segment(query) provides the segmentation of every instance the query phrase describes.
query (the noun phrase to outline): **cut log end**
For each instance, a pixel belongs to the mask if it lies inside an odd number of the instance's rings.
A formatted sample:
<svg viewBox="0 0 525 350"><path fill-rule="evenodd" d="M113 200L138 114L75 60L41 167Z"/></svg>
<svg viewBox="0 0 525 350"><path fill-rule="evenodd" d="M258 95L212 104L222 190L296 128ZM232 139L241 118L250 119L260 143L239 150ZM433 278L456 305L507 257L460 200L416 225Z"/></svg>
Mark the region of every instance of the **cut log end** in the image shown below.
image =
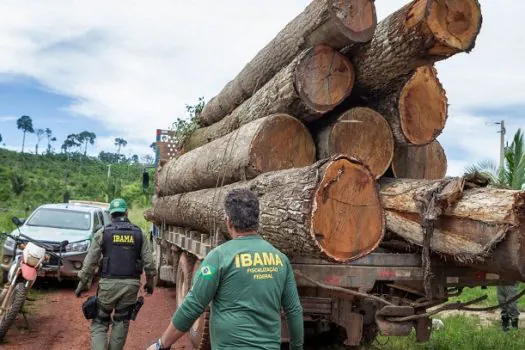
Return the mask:
<svg viewBox="0 0 525 350"><path fill-rule="evenodd" d="M392 164L392 169L393 173L396 178L423 179L432 180L441 179L445 177L447 170L447 159L444 150L437 140L428 145L417 147L395 146L394 157Z"/></svg>
<svg viewBox="0 0 525 350"><path fill-rule="evenodd" d="M339 28L348 38L357 43L364 43L371 40L377 24L377 18L375 5L373 0L333 0L334 15L340 20L338 22Z"/></svg>
<svg viewBox="0 0 525 350"><path fill-rule="evenodd" d="M316 45L309 50L302 58L298 64L296 69L294 81L297 92L305 104L313 110L319 112L327 112L331 110L341 103L344 99L350 95L354 82L354 72L352 64L344 55L326 45Z"/></svg>
<svg viewBox="0 0 525 350"><path fill-rule="evenodd" d="M268 123L262 123L250 146L251 162L255 167L258 174L283 169L302 167L312 164L315 160L315 144L307 128L298 120L286 114L277 114L268 117Z"/></svg>
<svg viewBox="0 0 525 350"><path fill-rule="evenodd" d="M437 77L437 72L433 66L427 65L418 68L404 86L401 92L399 100L399 120L402 132L408 143L415 145L423 145L428 144L434 140L442 131L446 122L448 110L446 92L442 87Z"/></svg>
<svg viewBox="0 0 525 350"><path fill-rule="evenodd" d="M315 195L311 225L311 233L319 248L329 257L340 262L353 260L368 254L378 246L384 235L385 223L377 188L374 178L366 166L356 160L345 158L338 158L328 165Z"/></svg>
<svg viewBox="0 0 525 350"><path fill-rule="evenodd" d="M481 27L482 18L480 6L478 0L436 0L431 3L429 16L427 21L428 25L438 42L434 47L430 49L430 53L436 55L443 55L452 54L461 51L469 51L474 47L476 39Z"/></svg>
<svg viewBox="0 0 525 350"><path fill-rule="evenodd" d="M388 123L380 114L370 108L362 107L356 107L342 114L338 121L332 128L329 141L330 154L342 154L359 159L367 164L375 178L378 178L385 173L391 164L394 152L394 144L392 132Z"/></svg>

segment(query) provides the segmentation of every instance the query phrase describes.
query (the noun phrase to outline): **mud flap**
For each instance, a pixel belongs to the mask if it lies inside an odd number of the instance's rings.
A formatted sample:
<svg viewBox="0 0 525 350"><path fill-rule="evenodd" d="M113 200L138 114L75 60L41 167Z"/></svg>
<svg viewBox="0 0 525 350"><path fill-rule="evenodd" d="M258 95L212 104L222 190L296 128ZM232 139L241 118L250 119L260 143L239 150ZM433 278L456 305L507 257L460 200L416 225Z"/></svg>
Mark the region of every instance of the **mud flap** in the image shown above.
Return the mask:
<svg viewBox="0 0 525 350"><path fill-rule="evenodd" d="M416 335L416 342L420 343L427 342L430 338L432 331L432 320L428 317L424 318L422 318L418 319L415 323Z"/></svg>
<svg viewBox="0 0 525 350"><path fill-rule="evenodd" d="M346 323L345 327L347 335L347 338L345 342L345 346L359 346L361 342L363 330L363 315L356 313L349 313L346 319Z"/></svg>
<svg viewBox="0 0 525 350"><path fill-rule="evenodd" d="M414 323L413 321L401 322L393 322L386 319L388 317L402 317L414 315L415 312L413 307L407 306L385 306L376 312L376 323L382 335L387 336L408 336L413 328Z"/></svg>

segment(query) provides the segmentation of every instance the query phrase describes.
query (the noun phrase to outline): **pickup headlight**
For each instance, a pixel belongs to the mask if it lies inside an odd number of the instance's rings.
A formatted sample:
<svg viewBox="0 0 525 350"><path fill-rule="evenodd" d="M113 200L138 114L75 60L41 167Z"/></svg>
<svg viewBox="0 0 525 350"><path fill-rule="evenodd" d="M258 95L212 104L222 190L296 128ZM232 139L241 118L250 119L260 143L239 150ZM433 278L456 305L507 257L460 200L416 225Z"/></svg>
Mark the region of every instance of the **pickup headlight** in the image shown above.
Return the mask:
<svg viewBox="0 0 525 350"><path fill-rule="evenodd" d="M66 247L66 252L84 252L88 250L90 245L90 240L84 240L86 241L81 241L68 244Z"/></svg>
<svg viewBox="0 0 525 350"><path fill-rule="evenodd" d="M15 245L15 241L12 238L8 237L7 238L5 242L4 241L4 246L6 249L13 250Z"/></svg>

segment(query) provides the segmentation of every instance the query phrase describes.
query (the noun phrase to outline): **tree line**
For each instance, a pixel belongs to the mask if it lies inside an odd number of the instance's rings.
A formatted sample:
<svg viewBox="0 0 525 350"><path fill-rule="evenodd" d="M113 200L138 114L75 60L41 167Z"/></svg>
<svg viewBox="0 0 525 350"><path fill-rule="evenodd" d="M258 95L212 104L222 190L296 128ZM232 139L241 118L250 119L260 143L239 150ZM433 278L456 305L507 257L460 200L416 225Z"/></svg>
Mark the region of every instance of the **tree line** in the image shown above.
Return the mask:
<svg viewBox="0 0 525 350"><path fill-rule="evenodd" d="M39 156L39 147L45 137L47 140L47 144L46 151L41 153L50 155L54 153L54 149L52 145L57 139L50 128L34 128L32 117L23 114L17 121L17 128L22 131L23 135L21 153L24 153L27 133L34 134L37 139L35 146L35 154ZM88 146L94 146L97 135L93 132L85 130L77 134L68 134L60 147L61 152L69 157L75 154L83 154L84 157L87 157ZM109 152L101 151L97 158L102 161L112 163L128 162L139 163L140 160L137 154L128 158L121 154L121 150L127 146L128 142L124 138L118 137L113 141L117 152ZM151 163L154 158L150 155L145 155L142 160L147 163ZM0 142L2 142L2 136L0 133Z"/></svg>

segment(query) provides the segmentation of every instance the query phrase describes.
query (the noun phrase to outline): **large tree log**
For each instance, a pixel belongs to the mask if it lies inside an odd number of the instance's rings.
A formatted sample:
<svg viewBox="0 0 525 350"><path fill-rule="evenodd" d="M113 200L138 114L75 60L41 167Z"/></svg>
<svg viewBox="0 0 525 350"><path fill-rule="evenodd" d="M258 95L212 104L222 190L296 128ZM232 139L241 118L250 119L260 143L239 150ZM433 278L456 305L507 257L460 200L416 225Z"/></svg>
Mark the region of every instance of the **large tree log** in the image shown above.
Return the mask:
<svg viewBox="0 0 525 350"><path fill-rule="evenodd" d="M386 89L390 82L400 76L408 73L420 66L442 60L460 52L470 52L474 47L476 39L481 27L482 19L480 7L477 0L415 0L400 9L378 23L375 33L371 41L362 45L354 45L343 50L352 60L356 69L356 92L367 92Z"/></svg>
<svg viewBox="0 0 525 350"><path fill-rule="evenodd" d="M448 107L446 93L439 82L435 68L430 65L426 65L418 68L408 75L399 77L393 81L388 89L378 94L370 94L367 105L379 112L388 122L391 127L396 143L400 145L425 145L434 141L444 128L448 114Z"/></svg>
<svg viewBox="0 0 525 350"><path fill-rule="evenodd" d="M326 158L336 154L340 154L359 159L367 165L376 179L383 175L390 165L393 157L394 147L394 143L391 129L386 121L380 114L369 108L363 107L355 107L345 112L337 119L335 123L327 126L320 130L316 135L317 155L318 159Z"/></svg>
<svg viewBox="0 0 525 350"><path fill-rule="evenodd" d="M310 165L315 162L315 145L309 132L301 122L287 114L275 114L249 123L229 134L182 155L177 159L172 160L161 169L158 179L159 195L164 196L187 192L229 184L237 181L251 179L262 173L273 171Z"/></svg>
<svg viewBox="0 0 525 350"><path fill-rule="evenodd" d="M413 146L411 147L396 145L392 165L392 172L396 178L423 179L432 180L445 178L447 170L447 159L444 150L437 140L428 145L422 146Z"/></svg>
<svg viewBox="0 0 525 350"><path fill-rule="evenodd" d="M227 237L223 204L225 197L230 190L238 188L248 188L258 194L260 202L260 218L259 233L271 243L290 257L299 256L328 258L337 261L348 261L364 256L377 247L383 236L384 230L384 219L376 183L368 168L358 161L343 157L331 158L306 167L290 169L263 174L250 181L236 183L219 188L210 189L159 198L154 201L152 210L147 213L148 220L158 223L163 223L192 228L201 232L213 234L217 230Z"/></svg>
<svg viewBox="0 0 525 350"><path fill-rule="evenodd" d="M483 262L490 258L492 250L497 246L499 266L493 270L498 273L513 274L525 272L523 265L519 266L519 271L504 271L504 261L511 262L515 269L525 258L515 253L521 249L504 242L507 238L523 240L522 236L525 231L520 217L525 211L525 192L474 186L463 178L449 180L417 180L384 178L380 181L381 187L380 194L387 221L387 229L406 240L422 247L424 235L421 225L420 207L422 195L436 190L446 181L449 185L437 195L436 210L444 210L443 214L436 219L430 243L430 249L435 252L450 256L459 261L480 267L485 266Z"/></svg>
<svg viewBox="0 0 525 350"><path fill-rule="evenodd" d="M293 20L247 64L233 80L227 83L220 93L209 101L204 107L199 117L199 125L206 126L215 123L231 112L263 86L278 72L287 65L303 50L311 46L319 44L326 44L338 50L352 43L368 42L372 37L377 21L374 0L314 0L304 11Z"/></svg>
<svg viewBox="0 0 525 350"><path fill-rule="evenodd" d="M226 117L213 125L195 130L186 140L184 144L184 151L188 151L227 134L249 122L276 113L286 113L294 116L306 122L319 118L342 102L351 92L354 79L353 68L349 60L338 52L325 45L317 45L304 51L286 67L278 73L263 87Z"/></svg>

